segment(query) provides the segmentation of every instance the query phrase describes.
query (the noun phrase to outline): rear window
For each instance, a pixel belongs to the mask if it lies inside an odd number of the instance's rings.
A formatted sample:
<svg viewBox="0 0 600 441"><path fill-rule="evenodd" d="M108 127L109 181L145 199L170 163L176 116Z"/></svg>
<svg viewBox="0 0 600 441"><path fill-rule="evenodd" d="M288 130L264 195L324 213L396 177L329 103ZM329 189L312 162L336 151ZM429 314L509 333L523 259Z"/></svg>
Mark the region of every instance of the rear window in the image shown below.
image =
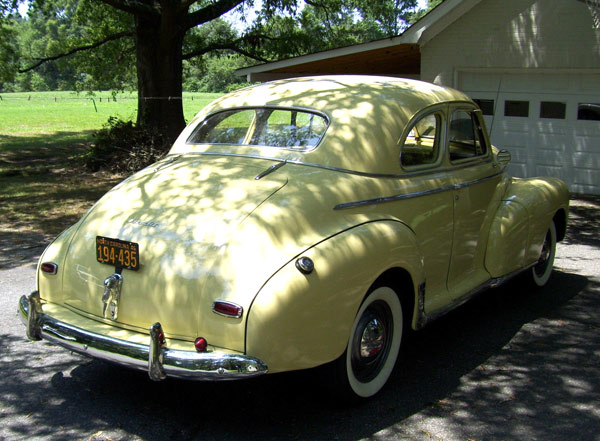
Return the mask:
<svg viewBox="0 0 600 441"><path fill-rule="evenodd" d="M187 142L191 144L223 144L264 146L306 150L316 147L324 135L328 125L328 120L322 115L304 110L272 108L261 108L227 110L210 115L197 127L190 137Z"/></svg>

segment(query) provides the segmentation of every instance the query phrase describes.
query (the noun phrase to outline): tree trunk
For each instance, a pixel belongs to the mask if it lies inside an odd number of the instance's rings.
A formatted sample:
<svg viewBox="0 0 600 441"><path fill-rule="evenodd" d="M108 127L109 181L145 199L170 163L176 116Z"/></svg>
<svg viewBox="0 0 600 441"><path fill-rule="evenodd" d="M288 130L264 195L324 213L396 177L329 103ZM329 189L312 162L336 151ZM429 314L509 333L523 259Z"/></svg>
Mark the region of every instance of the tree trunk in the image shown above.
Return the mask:
<svg viewBox="0 0 600 441"><path fill-rule="evenodd" d="M186 31L181 24L185 22L184 17L178 17L174 5L178 2L163 2L163 10L161 16L135 15L138 91L138 110L137 123L142 127L158 130L167 135L169 141L173 142L185 126L182 102L182 52L183 38Z"/></svg>

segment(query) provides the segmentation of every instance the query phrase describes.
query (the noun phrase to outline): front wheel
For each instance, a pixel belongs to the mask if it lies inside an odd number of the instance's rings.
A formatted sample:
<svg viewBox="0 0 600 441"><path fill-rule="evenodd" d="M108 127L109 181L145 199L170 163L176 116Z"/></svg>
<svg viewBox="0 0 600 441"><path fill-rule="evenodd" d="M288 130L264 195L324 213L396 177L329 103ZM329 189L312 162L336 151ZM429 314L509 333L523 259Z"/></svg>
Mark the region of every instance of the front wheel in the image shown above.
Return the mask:
<svg viewBox="0 0 600 441"><path fill-rule="evenodd" d="M556 249L556 228L554 222L552 222L547 232L538 261L531 269L531 281L538 287L543 287L548 281L551 275L553 267Z"/></svg>
<svg viewBox="0 0 600 441"><path fill-rule="evenodd" d="M359 309L352 327L346 350L343 354L333 365L337 393L343 397L354 398L367 398L376 394L384 385L388 379L394 367L399 352L403 329L403 313L400 301L395 291L389 287L383 286L377 288L370 292Z"/></svg>

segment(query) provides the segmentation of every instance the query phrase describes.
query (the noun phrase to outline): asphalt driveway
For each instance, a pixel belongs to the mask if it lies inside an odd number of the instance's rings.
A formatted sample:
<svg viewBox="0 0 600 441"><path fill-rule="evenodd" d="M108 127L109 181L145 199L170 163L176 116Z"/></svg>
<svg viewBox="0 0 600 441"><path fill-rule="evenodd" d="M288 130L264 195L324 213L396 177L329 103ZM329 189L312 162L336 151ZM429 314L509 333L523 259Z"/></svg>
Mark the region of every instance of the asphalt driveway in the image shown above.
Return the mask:
<svg viewBox="0 0 600 441"><path fill-rule="evenodd" d="M529 292L517 280L479 297L413 335L405 343L401 358L386 388L372 400L352 407L326 400L318 370L268 376L252 381L213 384L195 383L173 380L153 384L144 373L131 371L69 353L45 343L29 343L15 313L18 296L33 290L35 253L10 269L0 270L0 371L0 440L248 440L363 440L600 440L600 234L600 199L579 197L572 202L571 225L567 239L558 249L555 272L546 290Z"/></svg>

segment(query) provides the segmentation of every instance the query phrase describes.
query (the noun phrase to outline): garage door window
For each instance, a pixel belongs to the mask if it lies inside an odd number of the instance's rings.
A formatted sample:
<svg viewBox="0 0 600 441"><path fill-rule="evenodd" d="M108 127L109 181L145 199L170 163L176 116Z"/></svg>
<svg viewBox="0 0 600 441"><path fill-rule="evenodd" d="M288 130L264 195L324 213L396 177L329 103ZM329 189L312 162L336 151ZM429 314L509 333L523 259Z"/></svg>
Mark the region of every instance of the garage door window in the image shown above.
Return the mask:
<svg viewBox="0 0 600 441"><path fill-rule="evenodd" d="M505 103L504 115L511 117L529 117L529 101L518 101L506 100Z"/></svg>
<svg viewBox="0 0 600 441"><path fill-rule="evenodd" d="M494 115L494 100L484 99L473 99L474 102L478 105L481 110L483 115Z"/></svg>
<svg viewBox="0 0 600 441"><path fill-rule="evenodd" d="M578 106L578 120L585 120L600 121L600 103L580 103Z"/></svg>
<svg viewBox="0 0 600 441"><path fill-rule="evenodd" d="M552 102L542 101L540 104L540 118L557 119L565 119L566 111L566 103L560 102Z"/></svg>
<svg viewBox="0 0 600 441"><path fill-rule="evenodd" d="M449 152L451 161L473 158L484 155L486 152L485 144L481 127L475 114L469 111L457 110L452 115L449 130Z"/></svg>

